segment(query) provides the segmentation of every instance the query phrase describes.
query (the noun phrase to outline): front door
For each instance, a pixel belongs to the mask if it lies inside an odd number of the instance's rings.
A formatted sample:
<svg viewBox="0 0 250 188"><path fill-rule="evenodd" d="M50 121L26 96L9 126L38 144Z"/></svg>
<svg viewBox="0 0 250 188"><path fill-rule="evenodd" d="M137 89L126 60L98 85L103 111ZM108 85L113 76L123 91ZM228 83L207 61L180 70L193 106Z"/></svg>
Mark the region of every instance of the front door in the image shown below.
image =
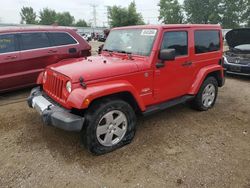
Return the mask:
<svg viewBox="0 0 250 188"><path fill-rule="evenodd" d="M167 61L164 62L164 67L159 68L155 68L155 82L154 80L155 88L154 93L157 102L161 102L180 97L186 94L192 83L193 73L193 67L192 63L190 59L190 51L189 47L191 35L187 30L179 30L177 31L173 30L169 30L164 32L161 46L161 49L176 49L176 56L175 60ZM160 61L160 59L157 60Z"/></svg>

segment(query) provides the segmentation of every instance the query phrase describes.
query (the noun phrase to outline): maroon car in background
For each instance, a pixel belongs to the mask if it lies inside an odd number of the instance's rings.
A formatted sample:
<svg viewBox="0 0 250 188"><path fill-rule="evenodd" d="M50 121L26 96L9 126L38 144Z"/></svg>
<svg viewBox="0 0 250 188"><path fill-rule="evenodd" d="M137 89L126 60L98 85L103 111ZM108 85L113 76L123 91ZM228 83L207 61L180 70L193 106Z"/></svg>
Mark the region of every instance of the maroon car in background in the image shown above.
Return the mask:
<svg viewBox="0 0 250 188"><path fill-rule="evenodd" d="M14 27L10 28L0 28L0 93L30 86L35 85L38 75L49 65L56 63L62 59L84 57L91 55L91 46L79 35L74 30L66 28L56 27L35 27L19 28Z"/></svg>

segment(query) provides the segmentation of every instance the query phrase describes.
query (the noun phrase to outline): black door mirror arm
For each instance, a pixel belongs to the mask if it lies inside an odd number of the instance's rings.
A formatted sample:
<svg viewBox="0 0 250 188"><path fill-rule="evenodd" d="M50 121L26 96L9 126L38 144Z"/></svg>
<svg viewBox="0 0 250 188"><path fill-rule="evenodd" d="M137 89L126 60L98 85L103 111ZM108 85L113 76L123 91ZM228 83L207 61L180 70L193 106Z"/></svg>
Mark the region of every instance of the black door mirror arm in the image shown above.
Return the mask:
<svg viewBox="0 0 250 188"><path fill-rule="evenodd" d="M156 68L161 68L165 67L165 62L163 60L159 60L156 64Z"/></svg>

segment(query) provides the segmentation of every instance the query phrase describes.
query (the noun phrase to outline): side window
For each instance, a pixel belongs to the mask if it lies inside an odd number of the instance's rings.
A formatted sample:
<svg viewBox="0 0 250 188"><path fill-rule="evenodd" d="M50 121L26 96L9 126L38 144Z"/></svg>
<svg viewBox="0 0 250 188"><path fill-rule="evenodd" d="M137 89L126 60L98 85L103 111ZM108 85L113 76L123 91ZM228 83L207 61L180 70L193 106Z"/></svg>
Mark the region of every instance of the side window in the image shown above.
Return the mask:
<svg viewBox="0 0 250 188"><path fill-rule="evenodd" d="M20 33L21 39L21 50L25 50L36 49L50 47L50 43L48 38L46 34L47 33L22 33L21 35Z"/></svg>
<svg viewBox="0 0 250 188"><path fill-rule="evenodd" d="M204 53L217 51L220 50L220 35L219 31L195 31L195 52L196 54L200 54Z"/></svg>
<svg viewBox="0 0 250 188"><path fill-rule="evenodd" d="M3 34L5 35L0 35L0 54L3 53L5 53L17 51L16 46L16 44L15 35L11 34Z"/></svg>
<svg viewBox="0 0 250 188"><path fill-rule="evenodd" d="M161 49L169 49L171 48L176 50L176 56L180 56L187 55L188 53L188 35L186 31L178 31L174 32L165 32L164 35L162 44Z"/></svg>
<svg viewBox="0 0 250 188"><path fill-rule="evenodd" d="M51 39L53 46L59 46L72 44L76 44L77 42L76 40L72 38L69 34L65 33L53 32L52 33L48 33L50 39Z"/></svg>

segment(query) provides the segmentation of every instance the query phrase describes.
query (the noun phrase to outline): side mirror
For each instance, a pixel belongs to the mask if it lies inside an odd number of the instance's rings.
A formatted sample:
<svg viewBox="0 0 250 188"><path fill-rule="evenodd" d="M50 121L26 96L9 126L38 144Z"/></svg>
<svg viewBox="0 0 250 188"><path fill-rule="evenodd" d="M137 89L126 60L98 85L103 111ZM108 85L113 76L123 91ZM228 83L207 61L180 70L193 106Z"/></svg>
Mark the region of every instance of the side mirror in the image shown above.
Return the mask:
<svg viewBox="0 0 250 188"><path fill-rule="evenodd" d="M163 61L166 61L175 60L175 54L176 50L174 49L162 49L159 53L159 59Z"/></svg>

